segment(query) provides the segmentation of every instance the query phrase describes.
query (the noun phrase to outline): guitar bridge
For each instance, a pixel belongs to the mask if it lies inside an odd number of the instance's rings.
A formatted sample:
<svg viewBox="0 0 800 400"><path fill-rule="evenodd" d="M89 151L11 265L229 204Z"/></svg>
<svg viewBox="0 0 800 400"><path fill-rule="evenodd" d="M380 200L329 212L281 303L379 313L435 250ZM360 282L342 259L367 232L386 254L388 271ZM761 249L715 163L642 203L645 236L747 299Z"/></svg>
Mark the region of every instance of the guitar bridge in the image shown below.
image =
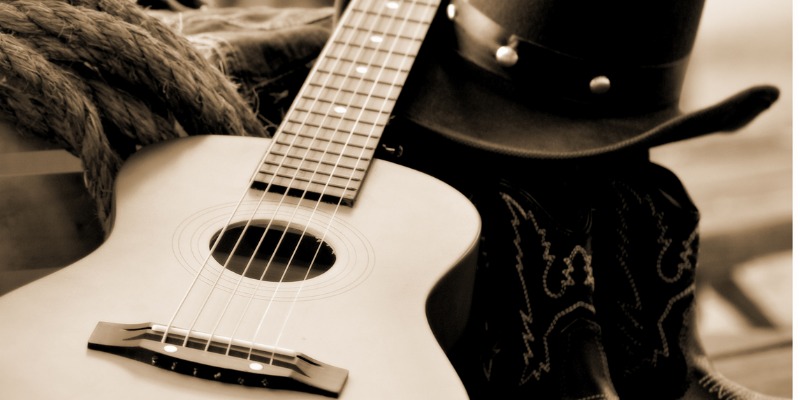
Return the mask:
<svg viewBox="0 0 800 400"><path fill-rule="evenodd" d="M319 394L331 397L339 397L348 375L347 370L325 364L299 353L284 349L246 345L243 341L225 340L212 340L210 335L172 328L164 341L165 326L148 323L140 324L120 324L99 322L90 338L88 348L108 352L150 364L154 366L201 378L235 384L277 389L286 389Z"/></svg>

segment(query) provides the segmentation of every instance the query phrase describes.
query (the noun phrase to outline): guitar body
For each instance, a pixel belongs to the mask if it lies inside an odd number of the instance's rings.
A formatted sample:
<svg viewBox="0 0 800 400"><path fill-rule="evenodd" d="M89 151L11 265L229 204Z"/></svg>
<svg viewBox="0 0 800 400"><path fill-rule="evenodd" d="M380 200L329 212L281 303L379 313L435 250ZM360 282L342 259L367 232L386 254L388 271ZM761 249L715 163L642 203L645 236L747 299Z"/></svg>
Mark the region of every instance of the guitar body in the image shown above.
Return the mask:
<svg viewBox="0 0 800 400"><path fill-rule="evenodd" d="M340 399L449 399L467 397L441 346L449 346L466 321L480 220L470 202L449 186L421 173L380 160L374 160L352 208L268 193L259 206L263 191L249 188L251 174L271 140L267 139L220 136L197 136L146 147L124 166L117 183L114 227L106 243L83 260L0 298L0 388L5 399L322 399L320 395L283 389L247 387L183 375L112 354L87 348L87 342L98 322L167 324L193 281L195 292L210 293L208 297L187 296L185 308L215 315L224 311L243 316L236 323L200 318L194 326L201 330L212 328L221 335L247 332L264 322L256 341L292 350L349 371ZM242 225L251 216L262 223L293 227L304 220L313 235L329 245L336 258L329 270L311 279L281 283L241 277L208 256L214 237L233 215L232 225ZM187 329L193 318L180 317L174 324Z"/></svg>

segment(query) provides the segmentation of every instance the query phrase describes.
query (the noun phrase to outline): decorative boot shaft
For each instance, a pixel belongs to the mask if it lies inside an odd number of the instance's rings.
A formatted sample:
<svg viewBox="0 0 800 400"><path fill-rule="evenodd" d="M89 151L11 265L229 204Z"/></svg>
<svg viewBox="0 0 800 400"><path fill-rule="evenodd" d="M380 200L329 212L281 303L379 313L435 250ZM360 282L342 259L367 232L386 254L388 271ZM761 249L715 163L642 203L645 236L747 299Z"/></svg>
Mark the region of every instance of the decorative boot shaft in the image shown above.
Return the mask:
<svg viewBox="0 0 800 400"><path fill-rule="evenodd" d="M698 231L699 213L677 177L666 169L652 164L634 174L612 177L605 187L611 191L600 197L608 203L598 205L592 229L596 283L595 303L614 384L621 398L640 399L763 399L767 398L734 384L715 372L698 341L695 325L695 280L699 242Z"/></svg>
<svg viewBox="0 0 800 400"><path fill-rule="evenodd" d="M480 361L481 373L473 377L483 383L474 397L494 398L513 392L512 398L618 399L611 384L601 341L601 332L596 322L593 295L595 285L588 225L590 218L587 208L573 211L578 217L568 224L558 220L527 192L514 185L501 184L496 193L485 196L480 205L484 221L481 256L475 298L475 330L477 345L481 350Z"/></svg>

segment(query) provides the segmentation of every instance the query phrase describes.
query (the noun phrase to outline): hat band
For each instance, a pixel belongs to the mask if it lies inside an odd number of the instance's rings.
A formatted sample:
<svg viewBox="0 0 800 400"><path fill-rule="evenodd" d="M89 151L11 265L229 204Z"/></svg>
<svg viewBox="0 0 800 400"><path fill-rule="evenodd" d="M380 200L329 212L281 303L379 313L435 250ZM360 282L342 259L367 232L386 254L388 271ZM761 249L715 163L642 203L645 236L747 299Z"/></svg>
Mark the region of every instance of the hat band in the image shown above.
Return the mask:
<svg viewBox="0 0 800 400"><path fill-rule="evenodd" d="M534 94L538 98L556 98L583 105L599 113L626 114L660 109L678 103L689 57L659 65L633 66L608 63L604 64L595 63L549 49L532 41L509 32L465 0L453 0L448 8L448 15L454 23L458 52L464 58L492 73L512 82L516 90L525 91L527 96Z"/></svg>

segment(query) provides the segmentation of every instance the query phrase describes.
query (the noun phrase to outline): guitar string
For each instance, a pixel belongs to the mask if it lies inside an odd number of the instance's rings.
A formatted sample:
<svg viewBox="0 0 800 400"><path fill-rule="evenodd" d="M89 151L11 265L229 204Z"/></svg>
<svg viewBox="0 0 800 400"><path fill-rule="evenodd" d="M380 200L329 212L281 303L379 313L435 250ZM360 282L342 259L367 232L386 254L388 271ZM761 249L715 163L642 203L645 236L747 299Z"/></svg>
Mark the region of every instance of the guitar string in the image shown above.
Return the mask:
<svg viewBox="0 0 800 400"><path fill-rule="evenodd" d="M236 329L229 342L226 353L229 353L235 333L241 325L244 318L251 305L255 295L259 291L257 290L253 291L243 312L240 316L238 321L235 325ZM286 275L290 268L299 247L300 243L299 240L288 262L279 281L278 288L273 293L273 297L270 301L272 302L279 291L280 287L280 283L284 282ZM267 267L265 268L259 281L263 281L263 278L269 270L275 255L282 244L287 232L288 232L289 226L287 225L273 253L267 263ZM317 164L316 169L312 172L312 177L306 185L306 187L303 191L303 194L299 197L303 198L314 182L313 177L318 174L321 164ZM232 294L222 313L221 313L213 331L212 337L225 314L234 295ZM296 221L297 211L301 205L298 203L292 216L288 221ZM326 147L322 152L325 154L332 154L329 150L332 143L332 140L328 142ZM256 248L257 250L266 234L269 230L268 226L262 235L262 236ZM245 270L249 269L253 259L255 258L256 252L251 257ZM244 275L241 275L235 292L238 292L238 289L241 285ZM302 158L303 162L310 153L310 149L307 149L305 154ZM297 175L297 172L290 182L289 187L293 186L294 179ZM306 223L306 229L300 235L301 238L305 236L308 225ZM332 174L326 183L325 188L327 188L332 178ZM309 219L310 220L316 212L316 206ZM311 140L319 140L315 135ZM207 344L206 349L210 344L210 340ZM338 167L338 162L337 162L334 168ZM356 35L354 31L351 35ZM309 116L307 113L306 120ZM326 189L321 192L325 193ZM326 80L331 78L328 76ZM293 138L296 140L296 136ZM319 99L314 99L315 101ZM313 265L313 258L312 263Z"/></svg>
<svg viewBox="0 0 800 400"><path fill-rule="evenodd" d="M194 276L189 286L180 300L176 309L173 313L165 327L164 332L160 341L165 344L170 332L180 312L199 281L202 274L220 243L224 234L238 212L239 208L243 205L249 191L245 189L228 218L218 236L210 248L209 253L205 256L203 261ZM191 335L191 329L187 333L182 345L186 347ZM268 155L272 147L272 141L263 155L262 162ZM259 167L252 174L249 181L253 182L259 171Z"/></svg>
<svg viewBox="0 0 800 400"><path fill-rule="evenodd" d="M284 333L300 294L303 289L307 278L312 268L314 261L319 253L325 238L324 234L312 259L312 263L306 270L305 276L300 282L299 287L295 292L295 299L290 303L288 313L284 318L282 325L274 342L273 349L279 348L280 341ZM388 54L395 54L395 48L402 39L399 32L404 32L410 18L414 13L417 3L413 2L408 5L408 10L398 28L398 31L390 49L388 50ZM399 68L395 71L391 86L396 87L400 86L407 76L408 72ZM391 57L387 55L376 77L376 83L371 89L368 98L371 97L379 82L377 78L380 78L382 72L386 71ZM415 57L422 43L418 43L416 47L411 45L407 46L403 59L406 60ZM427 29L429 23L421 22L417 24L416 30L411 40L423 40L419 36ZM341 198L335 206L332 215L324 232L327 234L342 203ZM382 107L377 108L384 111L389 103L389 97L384 95ZM377 129L381 130L385 127L379 127L378 120L370 128L370 136ZM359 113L359 117L366 111L367 101ZM348 184L354 177L356 171L352 171L348 180ZM368 151L366 146L362 146L360 154L361 155ZM398 18L394 15L385 15L390 19L396 20ZM379 51L375 50L373 57ZM364 74L360 79L364 80Z"/></svg>
<svg viewBox="0 0 800 400"><path fill-rule="evenodd" d="M250 352L248 359L252 357L252 350L258 336L263 328L270 310L275 301L278 291L285 280L286 273L296 257L300 242L295 245L286 267L262 315L258 325L250 341L251 345ZM322 236L319 240L318 246L310 261L304 277L300 282L301 289L313 267L322 245L335 215L335 212L329 219L328 227L322 230ZM337 88L327 112L323 116L323 121L327 118L338 119L337 125L334 129L341 132L341 126L344 121L343 117L330 116L329 112L334 106L342 91L343 84ZM345 22L340 25L341 29L349 28L352 36L357 34L357 27L362 25L362 23L356 23L355 26L348 26ZM359 61L363 58L362 53L364 53L366 48L366 41L364 41L355 55L354 60ZM331 70L336 71L337 67L342 61L345 51L344 49L341 54L332 62ZM317 213L322 202L321 197L316 203L309 217L309 223ZM376 17L373 22L365 37L369 37L374 32L379 22L380 18ZM347 14L343 16L343 21L350 21L350 15L357 10L354 4L347 11ZM344 148L348 148L354 135L355 125L354 130L350 132L344 144ZM341 152L334 164L333 170L338 168L344 156L344 152ZM322 193L325 193L331 182L333 175L329 175L327 180L323 186ZM311 182L318 171L319 164L313 172L308 184L306 184L306 189L311 186ZM353 169L347 183L343 186L348 187L356 170ZM309 225L307 223L299 237L303 237L307 232ZM320 101L319 96L311 101L311 108ZM368 106L368 101L369 97L366 97L365 103L359 115L363 114L363 110ZM274 362L275 354L274 350L270 358L270 363ZM361 12L360 19L366 18L367 12ZM325 150L327 151L332 142L332 138L328 142ZM373 3L369 5L365 5L367 9L375 8ZM347 80L350 76L348 74L342 82L353 82ZM377 52L373 52L372 57L368 63L369 65ZM343 197L339 197L338 204L341 204ZM294 304L297 300L296 296L290 304ZM358 81L360 82L364 80L364 74ZM373 134L368 134L369 138L374 138ZM360 156L364 155L363 147ZM364 145L368 147L368 139ZM351 43L351 39L344 42ZM346 45L352 49L353 46ZM318 128L318 133L322 128ZM355 120L360 122L359 118ZM320 140L315 137L314 140Z"/></svg>
<svg viewBox="0 0 800 400"><path fill-rule="evenodd" d="M274 221L276 221L278 212L288 196L288 189L283 194L274 211L272 217L268 219L267 226L261 236L257 245L237 283L236 288L232 291L224 308L220 314L209 340L206 345L206 350L209 348L218 327L225 315L236 293L238 292L244 277L249 269L256 255L258 249L262 244ZM258 281L257 287L251 294L247 304L236 322L234 332L229 337L227 347L225 353L229 354L235 337L256 295L260 289L264 278L271 267L278 250L281 246L290 228L291 223L286 225ZM267 187L255 208L251 221L263 203L266 193L276 180L277 174L283 166L300 133L294 135L291 142L288 146L289 150L284 153L282 159L278 164L276 170L276 174L272 175ZM313 177L317 172L322 163L318 163L312 176L299 198L304 198L308 192L313 182ZM298 201L288 221L293 223L297 218L297 213L302 204ZM312 150L310 145L305 151L301 158L300 165L307 160ZM308 111L302 122L292 121L291 122L300 124L300 126L306 126L311 115ZM331 134L331 138L322 154L326 154L335 136ZM296 173L290 180L286 187L291 188L298 175ZM331 73L326 76L322 86L327 87L328 82L332 77ZM291 264L291 260L284 269L281 280L282 281ZM319 69L319 65L315 65L310 74L312 75ZM287 115L291 114L293 109L298 108L299 100L298 104L294 104ZM357 32L353 31L347 41L350 42ZM273 292L273 298L279 291L279 287L276 287ZM311 140L319 140L316 133ZM304 93L308 83L299 92ZM279 135L276 136L272 143L276 143ZM313 101L319 101L320 94ZM317 128L317 132L321 131L322 126ZM283 126L281 128L278 132L283 132ZM288 123L289 119L287 119L284 124ZM299 236L302 238L305 232ZM323 54L327 53L324 48Z"/></svg>
<svg viewBox="0 0 800 400"><path fill-rule="evenodd" d="M276 172L269 180L253 210L246 222L230 253L220 269L218 270L216 278L202 304L196 313L188 329L187 335L184 341L184 346L187 344L191 334L198 321L203 314L208 304L218 287L220 279L230 263L253 222L265 199L270 190L274 186L277 176ZM271 218L267 219L267 224L260 238L252 256L251 256L245 269L240 276L235 288L230 293L224 309L221 311L207 342L204 349L207 351L213 343L216 332L230 305L238 291L245 276L255 258L258 247L262 244L273 224L277 219L278 214L282 207L288 197L289 189L297 176L297 172L287 185L287 189L281 196L275 207ZM273 153L279 135L275 135L261 161L251 177L250 182L254 182L262 167ZM246 308L233 333L229 336L226 353L229 354L237 331L246 312ZM286 150L278 164L277 172L281 169L290 155L290 151ZM282 243L291 224L287 224L275 248L277 250ZM287 147L290 149L295 148L295 143L299 135L294 135ZM304 162L311 152L310 146L305 152L301 158L301 163ZM234 216L232 215L217 239L221 239L225 229L227 229ZM259 279L263 279L275 254L274 251L269 263ZM201 269L205 268L211 258L207 257ZM307 114L304 120L301 124L304 126L311 114ZM281 128L278 132L281 132L288 121L284 119ZM289 221L293 221L296 216L297 208L295 210ZM243 193L243 199L248 194L249 188ZM216 250L215 246L211 249L211 255ZM253 291L254 296L260 287ZM331 78L328 76L325 83ZM315 66L312 72L318 68ZM304 92L304 87L300 92ZM215 244L221 241L217 240Z"/></svg>
<svg viewBox="0 0 800 400"><path fill-rule="evenodd" d="M255 252L253 256L248 260L247 267L246 265L245 270L240 277L239 282L237 282L237 290L240 285L243 278L246 274L247 269L249 269L255 255ZM319 247L318 247L313 258L312 259L308 269L307 269L304 280L300 282L302 282L306 279L307 279L308 274L313 267L313 264L319 251ZM317 174L319 167L317 164L317 168L312 175L312 179L310 180L306 186L307 187L303 195L301 198L305 196L305 194L310 186L311 186L313 180L313 176ZM206 347L207 350L209 345L210 345L217 328L221 319L215 324L215 328L211 335ZM266 194L269 188L273 183L271 180L267 188L262 194L261 198L259 201L259 207L262 202L263 202L265 194ZM348 180L348 184L344 186L349 188L349 184L352 180L355 174L355 170L353 170L350 175L349 179ZM259 243L256 248L257 250L259 245L263 242L264 235L268 232L269 228L265 229L264 234L259 242ZM213 247L215 247L219 244L219 240L224 233L224 229L223 231L218 238ZM287 157L288 153L284 155L283 159L279 164L279 169L285 161L286 157ZM244 234L244 230L242 233L234 248L238 247L239 244L241 240L241 238ZM291 260L295 257L294 256L297 251L298 247L295 247L295 249L291 258L290 259L289 264L291 264ZM325 188L327 189L328 185L329 185L332 178L332 176L329 176L328 180L326 183ZM281 282L282 282L285 276L285 274L289 266L288 263L286 269L284 269L284 273L282 277L281 278ZM191 332L191 328L187 334L185 343L189 339ZM301 161L305 161L306 155L307 157L310 150L307 150L306 153ZM264 158L262 159L262 163L268 157L270 152L268 151ZM233 293L225 307L226 311L230 303L230 299L232 299ZM231 336L231 342L229 342L228 351L230 350L230 346L235 335ZM251 220L253 219L252 218L258 210L258 206L256 209L255 208L252 216L251 214ZM297 138L297 136L295 136L292 141L292 142L289 146L291 149L291 146ZM254 172L253 177L257 176L259 171L258 172L258 169ZM286 196L286 192L284 192L284 196L282 197L281 202L282 203ZM245 225L245 230L246 230L251 221L249 220L246 226ZM362 148L361 155L363 155L365 151L365 148ZM333 169L337 168L339 163L338 160L337 162ZM169 330L168 328L165 332L165 339L168 332L169 334ZM331 143L332 142L329 142L327 147L326 148L326 153ZM271 150L272 146L276 141L272 141L270 147ZM388 98L384 98L384 105L388 100ZM170 323L170 327L175 319L173 318ZM319 140L316 136L311 140ZM226 266L229 260L230 262L230 255L227 261L226 259ZM266 268L262 276L262 280L265 273L266 275ZM349 137L348 140L345 146L349 145ZM341 160L342 155L340 153L339 160ZM363 114L364 110L363 108L360 113ZM231 219L230 218L228 224L225 226L229 225ZM368 105L366 101L365 103L365 107ZM305 230L301 236L305 235ZM279 244L276 248L276 249L280 247L280 245ZM319 100L318 98L314 100L312 101L315 101ZM309 115L307 113L306 118L307 119ZM271 223L274 218L270 220L270 224ZM201 310L198 314L202 313L202 308ZM387 57L387 63L389 58L390 57ZM398 71L397 74L398 76L400 71ZM274 295L273 294L273 299L270 301L274 300ZM296 302L297 296L297 295L296 295L295 300ZM192 327L193 329L194 323L194 322L193 322ZM374 126L373 125L372 130L374 130ZM351 139L352 137L352 132L350 137ZM331 139L333 139L333 135L332 134ZM324 190L321 192L323 193L326 191ZM396 78L395 80L395 86L396 84ZM341 197L340 199L340 205L341 203ZM253 295L255 295L255 292L253 292ZM288 318L284 320L286 321L289 318L287 317ZM371 133L369 136L372 137ZM204 308L205 306L205 302L203 307ZM274 181L274 175L273 177L273 181ZM241 203L241 198L240 200L240 205ZM326 78L330 78L329 76ZM324 89L325 85L323 85ZM337 97L338 99L338 95L337 93ZM291 183L289 186L291 187ZM237 205L237 209L238 211L238 207ZM276 207L276 211L277 213L277 209ZM298 245L299 247L299 243L298 241ZM271 259L269 263L271 263ZM269 268L269 264L268 266L267 268ZM285 323L284 321L284 325L285 327ZM338 59L337 62L339 61ZM316 212L316 207L315 210ZM294 219L293 217L292 220ZM329 225L330 227L330 222ZM287 228L288 230L288 225ZM285 231L284 234L285 236ZM302 284L301 287L302 289ZM299 291L298 294L299 296ZM196 318L195 321L196 323ZM237 326L238 328L238 323Z"/></svg>
<svg viewBox="0 0 800 400"><path fill-rule="evenodd" d="M244 190L233 211L228 218L223 227L200 266L191 283L180 301L178 306L166 326L161 342L165 343L172 327L196 286L207 266L210 266L210 262L224 235L228 230L250 191L249 187ZM210 288L208 294L186 330L186 335L183 341L183 346L186 346L191 337L191 333L219 284L219 281L229 264L246 234L247 231L259 210L261 205L275 183L276 173L268 182L250 216L247 220L229 255L218 272L213 285ZM278 134L270 141L259 163L250 177L249 182L254 182L262 167L273 153L273 149L276 145ZM268 219L268 224L259 242L261 244L272 224L276 219L277 214L288 195L288 184L287 189L281 197L271 218ZM278 163L276 171L282 168L290 153L287 149ZM292 149L299 135L294 135L291 142L286 146ZM311 150L309 146L301 160L302 165ZM213 340L213 335L211 335L205 347L207 351ZM278 132L281 132L288 121L284 119ZM305 125L310 114L307 114L301 125ZM307 82L301 88L300 93L304 92ZM233 339L232 335L227 349L229 349ZM324 87L331 75L325 78ZM294 181L294 176L290 183ZM243 271L243 276L247 273ZM236 293L235 289L232 294Z"/></svg>

